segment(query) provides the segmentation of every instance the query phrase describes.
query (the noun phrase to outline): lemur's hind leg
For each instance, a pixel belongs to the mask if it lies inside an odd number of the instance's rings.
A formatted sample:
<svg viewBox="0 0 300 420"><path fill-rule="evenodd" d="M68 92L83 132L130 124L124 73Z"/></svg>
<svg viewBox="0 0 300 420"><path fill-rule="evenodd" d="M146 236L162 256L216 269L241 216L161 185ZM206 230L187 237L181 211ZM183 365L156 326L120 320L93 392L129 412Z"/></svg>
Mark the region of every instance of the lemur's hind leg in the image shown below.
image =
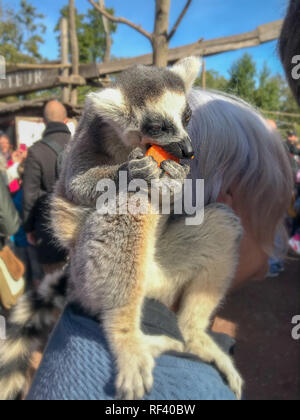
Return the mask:
<svg viewBox="0 0 300 420"><path fill-rule="evenodd" d="M230 357L219 348L207 333L212 317L228 291L236 270L242 229L239 220L230 209L222 205L218 204L206 207L204 223L200 226L185 226L184 221L174 223L166 233L166 238L172 245L168 258L173 258L173 261L184 261L184 267L189 281L187 285L180 305L179 318L179 325L186 344L185 350L196 355L204 361L210 363L214 363L227 380L231 388L239 399L241 398L243 382ZM179 266L173 269L180 269Z"/></svg>
<svg viewBox="0 0 300 420"><path fill-rule="evenodd" d="M203 288L203 282L208 283L212 274L205 272L198 279L193 281L188 288L183 299L182 306L179 317L179 325L186 343L185 350L197 356L205 362L214 364L225 377L231 389L235 394L238 399L241 399L242 393L243 380L234 365L233 361L230 356L226 355L218 346L208 334L207 331L211 317L225 295L219 290L207 287Z"/></svg>
<svg viewBox="0 0 300 420"><path fill-rule="evenodd" d="M143 334L140 327L141 319L141 312L143 301L143 294L139 291L135 291L131 297L131 302L123 307L112 310L105 313L104 326L109 343L117 364L117 375L116 386L117 398L129 400L142 399L145 394L151 391L153 384L153 370L155 363L155 358L165 352L171 351L182 352L184 348L183 344L166 336L152 336Z"/></svg>
<svg viewBox="0 0 300 420"><path fill-rule="evenodd" d="M145 295L145 275L147 267L153 260L156 226L159 215L112 215L100 216L95 212L88 219L80 239L76 253L71 257L72 267L71 286L71 299L79 300L84 307L98 317L105 331L105 335L117 366L116 392L119 399L141 399L145 393L150 391L153 383L152 373L154 365L154 358L166 351L183 351L183 344L164 336L146 336L141 330L142 307Z"/></svg>

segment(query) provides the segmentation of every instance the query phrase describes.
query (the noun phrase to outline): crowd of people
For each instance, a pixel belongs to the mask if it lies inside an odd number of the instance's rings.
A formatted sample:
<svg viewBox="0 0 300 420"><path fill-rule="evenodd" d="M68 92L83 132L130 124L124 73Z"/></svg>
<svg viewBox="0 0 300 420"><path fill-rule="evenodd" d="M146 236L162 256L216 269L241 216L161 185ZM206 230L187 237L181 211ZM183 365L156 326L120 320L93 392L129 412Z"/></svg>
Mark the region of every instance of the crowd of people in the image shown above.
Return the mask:
<svg viewBox="0 0 300 420"><path fill-rule="evenodd" d="M289 241L290 248L298 255L300 255L300 150L299 137L295 131L289 131L288 136L286 143L290 156L292 164L294 170L295 180L295 188L292 206L290 213L290 234L291 238Z"/></svg>
<svg viewBox="0 0 300 420"><path fill-rule="evenodd" d="M0 186L1 190L0 211L0 251L8 248L4 246L8 243L10 249L14 256L14 265L17 259L22 262L24 267L24 277L27 283L23 289L36 288L46 273L52 273L64 265L66 261L66 252L58 247L54 241L50 230L49 209L49 200L58 176L57 162L71 136L67 123L68 121L66 108L59 102L54 100L49 102L44 109L44 119L46 126L42 139L27 150L26 146L21 144L14 151L10 138L4 132L0 132ZM15 289L10 286L9 278L13 268L7 259L4 262L8 271L5 276L1 273L0 290L1 304L8 310L15 301Z"/></svg>
<svg viewBox="0 0 300 420"><path fill-rule="evenodd" d="M289 237L288 242L290 253L300 256L300 146L298 134L295 130L289 130L287 133L287 137L285 143L286 148L289 158L294 177L295 186L290 208L286 220L287 230ZM274 256L270 258L269 271L267 277L273 278L279 276L285 269L284 259ZM285 247L280 238L276 237L275 240L275 248L280 251L284 251ZM270 126L277 129L277 125L275 121L271 120L269 122Z"/></svg>

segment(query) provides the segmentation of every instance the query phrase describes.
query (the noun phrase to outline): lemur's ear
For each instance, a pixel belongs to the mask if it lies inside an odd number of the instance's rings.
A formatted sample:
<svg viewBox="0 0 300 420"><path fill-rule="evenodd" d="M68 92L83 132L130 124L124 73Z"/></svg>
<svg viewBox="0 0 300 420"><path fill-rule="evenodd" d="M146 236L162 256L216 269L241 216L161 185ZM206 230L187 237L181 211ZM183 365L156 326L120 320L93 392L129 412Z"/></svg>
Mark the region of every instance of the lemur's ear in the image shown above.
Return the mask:
<svg viewBox="0 0 300 420"><path fill-rule="evenodd" d="M95 92L90 93L87 98L96 110L98 110L101 115L105 118L105 117L110 120L118 120L122 115L123 111L125 111L125 107L124 98L121 91L116 88L108 88L101 91Z"/></svg>
<svg viewBox="0 0 300 420"><path fill-rule="evenodd" d="M192 56L182 60L175 65L170 69L172 71L178 75L182 78L185 84L186 90L187 92L191 90L195 81L198 76L201 69L202 63L200 58L193 56Z"/></svg>

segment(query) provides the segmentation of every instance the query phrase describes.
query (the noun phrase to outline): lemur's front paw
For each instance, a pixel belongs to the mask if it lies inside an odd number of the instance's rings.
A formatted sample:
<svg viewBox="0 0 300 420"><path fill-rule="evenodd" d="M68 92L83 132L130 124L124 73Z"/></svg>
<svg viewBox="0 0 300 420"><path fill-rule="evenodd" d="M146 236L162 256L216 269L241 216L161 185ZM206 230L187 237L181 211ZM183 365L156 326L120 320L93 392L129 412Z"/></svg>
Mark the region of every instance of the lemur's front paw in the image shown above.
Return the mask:
<svg viewBox="0 0 300 420"><path fill-rule="evenodd" d="M145 156L145 154L142 149L138 147L139 148L135 148L129 155L128 159L129 161L139 159L143 159Z"/></svg>
<svg viewBox="0 0 300 420"><path fill-rule="evenodd" d="M163 172L159 167L156 161L151 157L144 157L146 156L140 157L133 159L128 162L128 170L130 180L136 179L146 180L150 184L152 180L156 180L160 178Z"/></svg>
<svg viewBox="0 0 300 420"><path fill-rule="evenodd" d="M178 180L181 183L183 183L190 171L190 167L187 165L182 165L176 162L171 160L168 160L161 163L161 168L170 178L174 180Z"/></svg>

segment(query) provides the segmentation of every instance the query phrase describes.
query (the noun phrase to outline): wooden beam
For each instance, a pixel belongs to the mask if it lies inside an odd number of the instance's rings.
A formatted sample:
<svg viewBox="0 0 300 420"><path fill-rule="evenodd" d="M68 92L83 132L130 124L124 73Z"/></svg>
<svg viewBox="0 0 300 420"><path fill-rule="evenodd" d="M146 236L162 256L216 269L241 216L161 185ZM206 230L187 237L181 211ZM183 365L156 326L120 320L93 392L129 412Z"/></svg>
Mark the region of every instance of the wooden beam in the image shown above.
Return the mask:
<svg viewBox="0 0 300 420"><path fill-rule="evenodd" d="M68 22L66 18L62 18L60 24L60 36L61 58L61 63L63 67L62 76L63 78L67 78L69 75L69 71L67 66L71 66L69 64L69 48L68 27ZM64 102L68 102L70 98L70 89L68 86L64 86L62 92L62 101Z"/></svg>
<svg viewBox="0 0 300 420"><path fill-rule="evenodd" d="M111 54L112 40L110 32L110 23L107 17L105 17L102 13L102 18L103 26L105 34L105 49L104 53L103 62L106 63L110 61L111 59ZM105 9L105 0L99 0L99 5L101 9Z"/></svg>
<svg viewBox="0 0 300 420"><path fill-rule="evenodd" d="M50 69L58 69L71 68L71 64L64 64L60 63L50 64L52 63L46 64L25 64L27 63L20 64L16 63L18 64L7 64L6 74L14 72L18 70L29 70Z"/></svg>
<svg viewBox="0 0 300 420"><path fill-rule="evenodd" d="M62 71L58 68L53 69L44 69L22 70L17 71L7 74L6 79L4 80L0 80L0 98L3 97L19 95L43 90L58 87L65 83L61 82ZM100 78L100 73L96 64L88 64L86 65L82 65L79 69L80 77L88 80ZM82 83L78 78L75 82L79 81Z"/></svg>
<svg viewBox="0 0 300 420"><path fill-rule="evenodd" d="M279 37L283 21L281 20L260 26L254 31L238 35L198 42L180 47L170 49L168 55L168 63L172 64L192 53L204 57L248 47L253 47L263 43L275 40ZM7 74L6 80L0 80L0 98L12 95L17 95L60 86L60 82L61 70L58 68L50 69L38 68L40 69L26 70L26 69ZM80 76L87 80L96 79L104 75L118 73L130 67L135 64L151 65L153 60L152 54L149 54L131 58L125 58L100 64L91 64L81 65L79 71Z"/></svg>
<svg viewBox="0 0 300 420"><path fill-rule="evenodd" d="M72 57L72 76L79 76L79 47L77 34L76 21L76 17L75 0L69 0L69 28L70 38ZM76 85L72 85L71 94L71 102L74 106L77 105L78 99L78 94Z"/></svg>
<svg viewBox="0 0 300 420"><path fill-rule="evenodd" d="M60 76L59 79L59 83L62 85L66 85L66 86L70 85L74 87L79 86L84 86L86 85L86 81L85 78L84 78L79 75L75 75L73 74L69 76ZM68 102L68 100L67 100L63 102ZM76 105L75 103L74 105Z"/></svg>
<svg viewBox="0 0 300 420"><path fill-rule="evenodd" d="M280 116L295 117L299 118L300 120L300 113L296 114L298 113L291 113L275 111L271 111L261 110L262 113L272 114Z"/></svg>
<svg viewBox="0 0 300 420"><path fill-rule="evenodd" d="M283 20L279 20L271 23L260 26L254 31L238 35L225 37L212 40L198 42L180 47L169 49L168 62L170 65L187 56L187 51L192 50L194 55L204 56L209 56L225 52L237 50L242 48L258 46L263 43L278 39L283 24ZM132 58L128 58L116 60L103 64L99 64L99 71L100 75L117 73L136 64L152 65L152 54L148 54Z"/></svg>

